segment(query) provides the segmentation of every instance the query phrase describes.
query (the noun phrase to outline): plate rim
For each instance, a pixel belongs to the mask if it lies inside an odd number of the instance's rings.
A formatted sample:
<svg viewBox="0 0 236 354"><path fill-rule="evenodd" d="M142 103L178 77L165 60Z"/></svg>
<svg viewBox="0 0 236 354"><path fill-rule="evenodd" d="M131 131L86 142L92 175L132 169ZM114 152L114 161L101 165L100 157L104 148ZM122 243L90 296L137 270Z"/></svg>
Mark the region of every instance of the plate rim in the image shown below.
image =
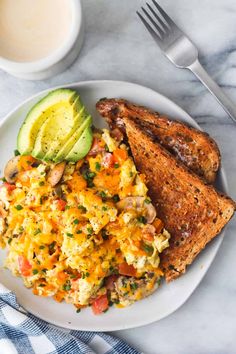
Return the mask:
<svg viewBox="0 0 236 354"><path fill-rule="evenodd" d="M50 91L60 88L76 87L80 86L91 85L107 84L118 85L129 85L140 89L144 89L160 96L168 102L168 101L186 115L187 115L189 119L190 125L194 126L202 131L202 129L194 119L181 107L173 101L166 96L153 89L143 85L127 81L117 80L84 80L70 83L53 86L38 92L34 94L22 101L18 104L12 109L1 119L0 124L0 130L3 126L13 114L17 112L20 108L34 99L41 95L46 94ZM193 293L197 288L205 276L207 272L214 260L222 243L225 233L226 228L225 227L217 237L218 242L215 248L212 252L213 256L209 264L205 266L200 279L196 282L195 287L191 290L186 298L184 297L183 299L174 310L172 309L156 319L149 320L144 318L139 320L141 321L137 324L129 325L116 325L109 329L107 325L103 327L94 329L90 327L83 327L83 328L72 326L66 322L63 326L56 324L48 319L45 319L39 316L39 314L33 310L27 311L42 320L58 327L74 330L92 331L101 332L116 331L129 329L136 328L156 322L161 320L169 316L176 311L181 308L186 301L190 298ZM221 164L218 174L219 173L222 185L223 192L226 193L228 192L228 186L226 174L224 169ZM21 300L17 299L19 303L19 305Z"/></svg>

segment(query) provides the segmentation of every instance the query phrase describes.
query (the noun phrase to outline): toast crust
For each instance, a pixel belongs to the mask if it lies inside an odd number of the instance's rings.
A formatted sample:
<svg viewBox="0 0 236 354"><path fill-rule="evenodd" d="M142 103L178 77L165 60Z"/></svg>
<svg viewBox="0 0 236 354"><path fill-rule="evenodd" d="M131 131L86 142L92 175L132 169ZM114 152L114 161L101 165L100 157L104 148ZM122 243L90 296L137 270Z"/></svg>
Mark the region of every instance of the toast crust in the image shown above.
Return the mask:
<svg viewBox="0 0 236 354"><path fill-rule="evenodd" d="M191 264L199 252L204 248L207 243L217 235L231 218L235 209L235 203L228 197L216 191L213 186L208 185L194 173L190 172L188 168L178 161L164 148L154 140L152 135L142 128L140 124L140 120L129 117L124 117L125 128L132 154L138 170L146 175L150 196L156 207L157 215L163 220L165 227L171 234L170 243L170 247L163 252L161 258L161 265L167 281L171 281L180 275L185 272L187 265Z"/></svg>
<svg viewBox="0 0 236 354"><path fill-rule="evenodd" d="M213 183L220 165L220 152L216 143L208 134L188 126L178 121L171 120L164 116L162 116L158 113L141 106L138 106L122 99L103 99L98 101L96 107L100 114L105 118L111 129L120 128L124 133L124 117L137 118L142 124L143 128L147 130L152 135L155 140L173 154L177 159L181 161L194 172L205 179L209 183Z"/></svg>

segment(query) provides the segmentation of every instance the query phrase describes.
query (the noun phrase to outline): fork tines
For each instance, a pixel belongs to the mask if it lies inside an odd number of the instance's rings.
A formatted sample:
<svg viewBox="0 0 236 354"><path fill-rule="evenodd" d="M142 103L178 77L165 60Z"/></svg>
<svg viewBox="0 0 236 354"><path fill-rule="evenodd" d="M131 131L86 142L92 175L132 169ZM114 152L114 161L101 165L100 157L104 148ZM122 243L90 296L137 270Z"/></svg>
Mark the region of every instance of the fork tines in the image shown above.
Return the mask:
<svg viewBox="0 0 236 354"><path fill-rule="evenodd" d="M147 29L154 38L160 44L160 40L169 33L171 32L169 31L175 30L175 31L179 30L178 28L173 21L168 15L155 0L152 0L154 6L152 6L148 3L146 3L147 6L149 10L149 12L143 7L141 7L143 14L142 14L138 11L137 10L137 14Z"/></svg>

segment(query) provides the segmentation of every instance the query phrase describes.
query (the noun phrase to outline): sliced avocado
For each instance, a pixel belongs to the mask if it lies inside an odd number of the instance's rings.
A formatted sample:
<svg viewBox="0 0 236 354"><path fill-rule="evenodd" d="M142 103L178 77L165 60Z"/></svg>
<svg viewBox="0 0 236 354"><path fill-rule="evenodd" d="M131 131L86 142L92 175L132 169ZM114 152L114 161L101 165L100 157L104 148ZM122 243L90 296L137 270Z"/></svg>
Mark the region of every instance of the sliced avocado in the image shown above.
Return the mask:
<svg viewBox="0 0 236 354"><path fill-rule="evenodd" d="M22 125L18 135L17 142L17 148L19 152L23 155L29 155L33 150L36 138L41 127L48 118L57 111L61 104L67 104L67 106L73 106L76 114L77 114L77 109L81 110L81 106L77 108L72 104L77 100L78 96L76 91L68 89L58 89L51 92L36 104L35 104L27 115Z"/></svg>
<svg viewBox="0 0 236 354"><path fill-rule="evenodd" d="M83 123L72 135L67 141L61 149L53 160L55 162L59 162L65 160L67 155L68 155L74 146L78 141L82 135L86 128L90 127L92 122L92 117L90 116L88 116Z"/></svg>
<svg viewBox="0 0 236 354"><path fill-rule="evenodd" d="M77 115L74 119L74 122L71 129L68 133L67 135L60 135L57 137L54 133L54 138L50 145L49 149L45 156L44 155L43 160L48 161L52 161L66 142L67 142L70 137L79 127L83 122L88 115L84 106L81 102L79 95L73 105L73 109L77 110L77 112L79 107L81 108L80 109ZM49 128L45 127L46 131Z"/></svg>
<svg viewBox="0 0 236 354"><path fill-rule="evenodd" d="M69 153L66 157L66 161L75 162L76 162L86 156L90 149L92 144L93 136L91 128L91 126L88 126L83 132L79 139L75 144Z"/></svg>
<svg viewBox="0 0 236 354"><path fill-rule="evenodd" d="M84 106L80 102L81 109L77 116L69 115L67 111L59 112L58 116L53 116L46 121L43 125L38 134L32 154L35 157L47 161L52 161L56 157L58 153L70 138L74 132L78 130L85 120L88 115Z"/></svg>

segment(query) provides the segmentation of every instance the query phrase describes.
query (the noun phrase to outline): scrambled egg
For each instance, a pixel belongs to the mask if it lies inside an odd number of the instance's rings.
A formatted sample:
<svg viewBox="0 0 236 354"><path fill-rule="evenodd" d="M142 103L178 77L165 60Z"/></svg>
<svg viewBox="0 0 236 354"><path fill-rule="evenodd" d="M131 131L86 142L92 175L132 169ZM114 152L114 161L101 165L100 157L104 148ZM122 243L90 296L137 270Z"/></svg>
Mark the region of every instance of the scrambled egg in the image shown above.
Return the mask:
<svg viewBox="0 0 236 354"><path fill-rule="evenodd" d="M6 261L6 265L14 275L23 277L25 286L32 287L34 295L53 296L56 301L64 300L75 305L79 309L91 304L96 314L105 311L113 302L118 306L126 306L152 293L159 284L162 273L159 267L159 255L168 245L169 234L160 220L156 216L156 212L147 195L147 188L145 184L145 176L138 173L126 146L113 139L108 130L94 134L94 141L91 150L87 156L76 164L66 164L61 181L54 187L47 176L56 166L38 161L29 156L23 156L18 158L18 172L13 185L4 181L0 187L0 247L8 246L9 251Z"/></svg>

